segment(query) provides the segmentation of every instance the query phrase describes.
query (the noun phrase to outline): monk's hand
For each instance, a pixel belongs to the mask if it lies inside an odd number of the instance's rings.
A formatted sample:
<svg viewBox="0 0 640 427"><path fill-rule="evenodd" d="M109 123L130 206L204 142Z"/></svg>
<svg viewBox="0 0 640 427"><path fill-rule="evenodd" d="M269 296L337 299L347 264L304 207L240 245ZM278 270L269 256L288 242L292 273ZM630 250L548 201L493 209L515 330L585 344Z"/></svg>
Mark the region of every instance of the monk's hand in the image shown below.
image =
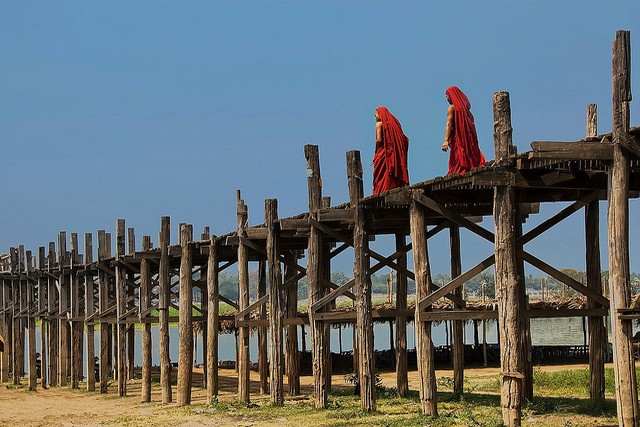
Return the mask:
<svg viewBox="0 0 640 427"><path fill-rule="evenodd" d="M441 147L442 151L446 152L448 150L449 144L447 140L445 140Z"/></svg>

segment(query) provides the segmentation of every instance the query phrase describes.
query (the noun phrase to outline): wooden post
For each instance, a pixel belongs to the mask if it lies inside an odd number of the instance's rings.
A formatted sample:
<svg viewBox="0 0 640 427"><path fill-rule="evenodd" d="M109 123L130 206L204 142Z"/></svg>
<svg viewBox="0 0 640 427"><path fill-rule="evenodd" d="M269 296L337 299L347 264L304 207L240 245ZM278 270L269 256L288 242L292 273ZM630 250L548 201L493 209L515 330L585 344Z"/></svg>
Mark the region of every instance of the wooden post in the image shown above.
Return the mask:
<svg viewBox="0 0 640 427"><path fill-rule="evenodd" d="M71 386L74 390L79 388L79 383L82 377L83 322L79 321L81 314L81 294L78 273L78 267L79 252L78 237L77 233L71 233L70 240L70 257L69 261L70 267L69 282L70 286L71 336Z"/></svg>
<svg viewBox="0 0 640 427"><path fill-rule="evenodd" d="M213 398L218 396L218 345L219 321L219 259L217 238L211 237L209 245L209 250L207 272L207 291L208 295L207 332L207 401L211 402Z"/></svg>
<svg viewBox="0 0 640 427"><path fill-rule="evenodd" d="M3 311L2 317L0 319L0 334L2 338L4 346L3 350L0 354L0 383L7 383L9 380L9 356L10 348L9 333L11 320L8 312L11 303L8 281L3 279L0 283L1 288L0 293L1 302L0 306Z"/></svg>
<svg viewBox="0 0 640 427"><path fill-rule="evenodd" d="M419 382L419 394L422 413L426 415L437 416L437 395L434 360L434 349L431 337L431 322L420 320L419 301L426 297L431 290L432 286L428 252L426 217L424 210L416 201L412 201L409 212L414 264L414 271L416 286L415 341Z"/></svg>
<svg viewBox="0 0 640 427"><path fill-rule="evenodd" d="M14 384L19 384L25 372L24 360L25 334L25 323L21 314L25 308L25 291L22 278L17 278L14 282L14 313ZM24 270L24 246L20 244L15 253L15 272L22 274Z"/></svg>
<svg viewBox="0 0 640 427"><path fill-rule="evenodd" d="M162 392L162 403L167 404L172 402L171 376L171 370L169 350L169 321L168 321L170 301L170 291L169 260L170 226L170 218L164 215L161 219L161 226L159 238L159 243L161 255L160 262L158 279L159 285L159 311L160 333L160 380Z"/></svg>
<svg viewBox="0 0 640 427"><path fill-rule="evenodd" d="M208 376L207 365L208 332L208 320L204 320L200 322L201 327L202 345L201 353L203 373L202 380L202 387L206 389ZM208 283L208 262L201 266L201 282L203 282L200 287L200 297L202 314L206 318L208 318L209 307L208 304L208 291L207 287ZM210 239L210 227L206 226L201 234L200 239L203 242L208 242ZM197 341L197 336L195 338Z"/></svg>
<svg viewBox="0 0 640 427"><path fill-rule="evenodd" d="M238 399L245 402L250 402L250 369L249 364L250 360L249 345L249 328L242 325L239 329L238 368ZM243 310L247 308L249 304L249 283L248 260L248 248L240 241L238 247L238 296L239 310ZM248 212L247 207L241 197L240 189L237 194L237 235L241 238L246 238L246 233L248 217ZM248 316L243 316L242 320L246 320Z"/></svg>
<svg viewBox="0 0 640 427"><path fill-rule="evenodd" d="M36 355L36 337L35 315L33 314L34 302L34 285L27 280L26 282L27 310L28 350L28 364L29 382L28 389L34 392L37 388ZM32 273L32 251L26 251L26 269L27 277L31 277Z"/></svg>
<svg viewBox="0 0 640 427"><path fill-rule="evenodd" d="M590 383L590 399L595 400L603 400L605 396L605 376L604 353L608 339L605 333L604 318L591 316L588 319ZM586 257L586 276L587 286L599 294L603 294L601 271L599 226L599 200L594 200L585 207L585 235ZM597 105L590 103L587 107L587 137L597 136ZM587 298L587 308L597 308L600 306L591 298Z"/></svg>
<svg viewBox="0 0 640 427"><path fill-rule="evenodd" d="M141 396L141 403L151 402L151 379L152 357L151 348L152 344L151 333L151 323L145 319L148 315L143 315L151 306L151 291L152 287L151 276L152 278L150 261L144 255L140 262L140 294L139 313L141 325L142 357L142 373ZM145 253L152 249L151 236L143 236L142 243L142 251Z"/></svg>
<svg viewBox="0 0 640 427"><path fill-rule="evenodd" d="M327 408L328 396L326 369L326 338L323 322L315 317L311 307L314 303L324 296L323 292L324 288L321 284L322 272L322 259L323 245L321 232L315 227L310 227L308 244L307 277L310 330L312 345L311 352L314 382L315 408ZM321 181L318 145L305 145L304 151L307 162L307 174L309 205L309 217L316 218L321 205Z"/></svg>
<svg viewBox="0 0 640 427"><path fill-rule="evenodd" d="M300 395L300 366L297 333L297 329L296 325L286 325L286 365L289 390L289 395ZM298 284L296 283L288 288L286 292L286 318L292 319L297 317L298 295ZM294 269L285 264L285 281L292 279L298 273ZM295 253L290 251L284 254L288 264L293 264L296 260Z"/></svg>
<svg viewBox="0 0 640 427"><path fill-rule="evenodd" d="M362 176L362 168L359 151L348 151L347 156L347 169L350 205L354 212L355 219L353 240L354 258L354 276L357 300L358 355L359 367L358 374L360 389L361 409L367 413L375 410L376 397L375 382L375 357L373 343L372 303L371 298L371 282L369 272L368 242L365 227L365 214L360 202L364 195Z"/></svg>
<svg viewBox="0 0 640 427"><path fill-rule="evenodd" d="M622 146L628 138L629 124L629 103L631 99L630 72L630 33L626 31L618 31L613 46L613 98L613 115L612 138L614 146L613 163L609 171L608 230L610 303L611 327L613 346L613 361L615 374L617 410L619 426L623 427L640 425L635 368L632 339L632 321L620 319L620 314L618 310L630 307L629 226L629 218L628 199L630 162Z"/></svg>
<svg viewBox="0 0 640 427"><path fill-rule="evenodd" d="M126 271L124 266L120 264L125 254L126 243L125 226L125 219L118 219L116 223L116 265L115 269L116 277L116 292L117 332L117 366L118 392L120 397L126 396L127 381L128 373L127 369L126 332L126 325L124 317L126 313L127 284Z"/></svg>
<svg viewBox="0 0 640 427"><path fill-rule="evenodd" d="M503 423L507 426L520 426L523 395L524 361L521 327L522 290L519 286L518 270L516 254L516 202L514 189L511 185L495 186L494 195L495 250L495 275L496 297L498 304L498 314L501 360L501 400ZM509 166L511 162L508 155L512 152L512 133L509 94L505 92L498 92L493 95L494 129L494 142L496 162L501 166Z"/></svg>
<svg viewBox="0 0 640 427"><path fill-rule="evenodd" d="M193 334L192 311L193 302L192 281L192 253L190 245L193 239L193 227L189 224L184 224L180 230L180 242L182 253L180 266L179 321L179 354L177 388L177 406L187 405L191 403L191 393L193 362Z"/></svg>
<svg viewBox="0 0 640 427"><path fill-rule="evenodd" d="M40 343L41 363L41 386L47 389L48 367L47 327L48 319L47 289L48 285L47 280L44 274L46 267L46 262L45 247L40 245L38 255L38 306L37 304L41 325Z"/></svg>
<svg viewBox="0 0 640 427"><path fill-rule="evenodd" d="M524 260L516 255L517 271L517 275L520 300L520 310L524 314L520 316L521 324L520 329L522 337L521 339L524 368L524 375L522 387L523 395L524 400L532 401L534 396L533 387L533 370L532 349L530 329L530 320L528 315L530 307L529 304L529 298L526 293ZM522 222L522 216L520 212L520 205L516 204L516 211L514 219L515 225L516 240L523 235Z"/></svg>
<svg viewBox="0 0 640 427"><path fill-rule="evenodd" d="M48 343L49 353L49 384L52 386L59 386L59 375L58 371L59 363L59 324L57 316L58 310L58 290L56 284L56 279L52 276L57 264L56 255L55 242L49 242L48 251L48 255L47 270L49 274L47 282L48 287L49 329Z"/></svg>
<svg viewBox="0 0 640 427"><path fill-rule="evenodd" d="M453 374L453 393L454 399L460 398L464 391L464 338L463 321L459 320L452 321L453 350L452 354ZM458 225L453 225L449 227L450 235L451 265L451 278L457 277L462 273L460 243L460 231ZM455 288L454 294L462 299L462 286ZM461 309L462 308L459 304L455 304L456 308Z"/></svg>
<svg viewBox="0 0 640 427"><path fill-rule="evenodd" d="M325 353L324 357L325 363L325 367L324 372L326 377L325 381L327 393L330 393L332 389L332 376L333 368L332 363L331 340L331 324L328 322L324 322L324 332L325 336L324 341L325 345L324 347ZM321 270L322 272L322 276L325 281L321 288L322 296L327 294L332 290L328 284L331 280L331 245L323 241L321 258L322 264ZM321 209L329 208L331 205L331 197L327 196L323 196L321 199ZM327 310L331 310L335 309L336 301L334 300L327 305Z"/></svg>
<svg viewBox="0 0 640 427"><path fill-rule="evenodd" d="M267 354L269 350L267 342L267 325L257 327L258 337L258 367L260 382L260 393L263 394L269 393L269 366ZM257 298L261 298L266 295L267 275L267 264L265 260L259 261L257 291ZM266 303L259 308L259 319L267 319Z"/></svg>
<svg viewBox="0 0 640 427"><path fill-rule="evenodd" d="M94 315L95 311L95 299L94 301L95 290L94 277L90 266L93 262L93 245L91 233L84 233L84 240L85 290L85 313L86 339L86 355L87 377L86 381L87 391L91 392L95 391L95 357L94 330L95 320L86 321L88 318Z"/></svg>
<svg viewBox="0 0 640 427"><path fill-rule="evenodd" d="M406 329L407 319L406 315L398 315L396 318L396 372L397 392L399 397L407 397L409 389L408 384L407 344L407 336ZM396 284L396 308L399 310L407 310L407 276L398 270ZM395 239L396 251L402 250L406 245L406 236L403 234L396 234ZM404 254L397 259L398 266L402 269L407 269L407 256Z"/></svg>
<svg viewBox="0 0 640 427"><path fill-rule="evenodd" d="M69 258L66 249L66 232L60 232L58 236L59 240L58 244L59 256L58 254L59 264L59 287L60 291L59 298L59 365L58 369L59 375L59 385L63 387L67 386L68 376L68 371L69 349L68 344L70 332L70 327L67 318L69 308L68 303L69 284L67 275L64 272L64 267L69 264Z"/></svg>
<svg viewBox="0 0 640 427"><path fill-rule="evenodd" d="M279 258L280 254L279 243L279 229L276 223L278 215L277 208L277 199L267 199L265 203L265 223L267 227L267 239L266 243L269 277L269 308L270 352L270 402L275 405L282 405L284 401L284 383L283 379L284 373L283 332L283 319L285 315L283 308L282 278Z"/></svg>
<svg viewBox="0 0 640 427"><path fill-rule="evenodd" d="M112 327L105 318L100 318L100 356L99 365L100 393L107 393L109 369L110 348L109 344ZM103 314L109 307L109 274L101 269L98 274L98 301L100 313ZM98 230L98 262L103 263L111 257L111 248L110 241L105 230Z"/></svg>
<svg viewBox="0 0 640 427"><path fill-rule="evenodd" d="M126 366L127 374L127 379L134 379L135 355L135 325L130 323L125 325L126 331L126 336L127 362ZM133 299L135 296L135 286L131 284L135 283L135 273L131 272L127 272L125 277L127 277L127 288L125 304L125 311L127 313L135 307L135 303ZM128 255L135 255L135 232L134 228L127 228L128 236L127 243Z"/></svg>

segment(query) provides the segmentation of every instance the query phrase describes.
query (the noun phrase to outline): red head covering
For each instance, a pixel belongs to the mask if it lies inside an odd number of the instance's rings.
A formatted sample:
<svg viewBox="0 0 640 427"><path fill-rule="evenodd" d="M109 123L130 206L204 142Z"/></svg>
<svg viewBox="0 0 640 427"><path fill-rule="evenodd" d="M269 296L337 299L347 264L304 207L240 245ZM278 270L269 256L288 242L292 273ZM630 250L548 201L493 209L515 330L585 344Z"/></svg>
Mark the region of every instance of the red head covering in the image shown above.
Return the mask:
<svg viewBox="0 0 640 427"><path fill-rule="evenodd" d="M383 145L377 149L374 158L374 185L373 194L378 194L393 188L405 186L409 185L407 165L407 154L409 141L407 137L403 132L401 124L389 111L386 107L382 106L375 109L382 123Z"/></svg>
<svg viewBox="0 0 640 427"><path fill-rule="evenodd" d="M473 116L470 110L471 105L466 95L457 86L452 86L445 90L454 108L454 120L453 133L450 138L449 142L450 152L448 175L453 174L463 174L476 167L483 167L487 161L478 146L478 140Z"/></svg>

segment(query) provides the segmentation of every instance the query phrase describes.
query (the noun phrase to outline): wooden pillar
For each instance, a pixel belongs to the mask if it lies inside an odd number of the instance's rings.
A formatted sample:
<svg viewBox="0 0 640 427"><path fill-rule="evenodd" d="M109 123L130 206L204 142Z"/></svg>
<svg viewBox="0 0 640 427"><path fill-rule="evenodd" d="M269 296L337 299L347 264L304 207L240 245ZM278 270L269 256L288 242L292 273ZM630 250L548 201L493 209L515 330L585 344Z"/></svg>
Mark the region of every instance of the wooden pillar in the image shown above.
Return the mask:
<svg viewBox="0 0 640 427"><path fill-rule="evenodd" d="M524 260L516 255L517 271L517 275L519 291L521 312L524 314L520 316L521 324L520 329L522 337L521 339L524 368L524 375L522 387L523 395L524 400L532 401L534 397L533 386L533 370L532 347L530 329L530 319L528 314L530 309L529 302L529 298L526 293ZM520 238L523 234L522 223L522 217L520 209L521 205L516 204L515 227L516 239Z"/></svg>
<svg viewBox="0 0 640 427"><path fill-rule="evenodd" d="M21 313L24 306L22 296L22 280L18 278L12 281L13 289L13 344L13 385L19 385L24 372L24 323ZM11 248L12 260L11 258L12 269L12 273L22 275L24 262L22 260L20 248Z"/></svg>
<svg viewBox="0 0 640 427"><path fill-rule="evenodd" d="M59 362L59 324L57 316L58 310L58 290L56 284L56 280L53 275L55 270L57 261L56 256L55 242L49 242L47 267L48 275L47 283L48 289L48 305L49 315L48 326L49 332L48 336L49 362L49 384L52 386L59 386L58 372Z"/></svg>
<svg viewBox="0 0 640 427"><path fill-rule="evenodd" d="M354 212L354 233L353 237L354 259L354 276L356 291L356 296L358 339L358 355L359 367L358 374L360 389L361 409L367 413L375 410L376 397L375 382L375 358L373 342L372 304L371 297L371 283L369 271L368 241L365 226L365 214L360 202L364 195L362 176L362 167L359 151L348 151L347 156L347 169L350 205Z"/></svg>
<svg viewBox="0 0 640 427"><path fill-rule="evenodd" d="M79 388L79 383L82 377L83 327L83 322L80 322L82 308L81 305L81 294L78 273L79 255L78 237L77 233L71 233L70 244L71 249L69 262L70 266L70 272L69 276L71 323L71 386L74 390Z"/></svg>
<svg viewBox="0 0 640 427"><path fill-rule="evenodd" d="M398 315L396 318L396 340L395 344L396 350L396 372L397 392L399 397L407 397L409 389L408 384L407 342L407 336L406 331L407 319L407 315ZM399 310L407 310L407 276L398 270L396 284L396 308ZM406 243L406 236L403 234L396 234L395 239L396 251L404 250ZM397 262L401 269L407 269L407 256L404 254L398 258Z"/></svg>
<svg viewBox="0 0 640 427"><path fill-rule="evenodd" d="M158 279L159 285L159 311L160 333L160 379L162 394L162 404L172 403L171 375L171 368L169 350L169 314L171 282L169 274L169 255L170 233L170 218L164 215L161 219L161 226L159 238L159 243L161 255L160 262Z"/></svg>
<svg viewBox="0 0 640 427"><path fill-rule="evenodd" d="M26 251L26 271L28 279L26 282L27 304L27 320L28 342L28 366L29 382L28 389L34 392L37 388L36 355L36 330L34 309L36 308L34 302L34 285L29 279L32 275L33 264L32 261L32 251Z"/></svg>
<svg viewBox="0 0 640 427"><path fill-rule="evenodd" d="M125 223L125 219L118 219L116 223L116 265L115 269L116 279L116 305L117 321L116 325L117 331L117 369L118 393L120 397L126 396L127 381L128 373L127 369L126 334L126 323L125 316L126 312L127 286L126 269L121 263L125 253L126 244Z"/></svg>
<svg viewBox="0 0 640 427"><path fill-rule="evenodd" d="M87 391L91 392L95 391L95 367L94 320L86 320L94 315L95 311L95 298L94 300L95 290L94 277L90 266L93 262L93 242L91 233L84 233L84 256L85 274L84 278L85 286L85 316L86 338L86 358L87 374L86 381Z"/></svg>
<svg viewBox="0 0 640 427"><path fill-rule="evenodd" d="M10 288L7 280L2 279L0 282L0 296L1 302L0 307L2 310L2 317L0 317L0 334L2 337L4 347L2 352L0 352L0 383L7 383L9 379L9 355L10 349L9 332L10 324L9 309L10 303L9 290Z"/></svg>
<svg viewBox="0 0 640 427"><path fill-rule="evenodd" d="M434 360L434 348L431 338L431 321L421 321L419 306L419 302L431 292L432 284L428 252L426 217L424 210L416 201L412 201L409 212L414 264L414 271L416 286L415 341L419 382L419 395L422 413L426 415L437 416L437 395Z"/></svg>
<svg viewBox="0 0 640 427"><path fill-rule="evenodd" d="M516 202L514 189L511 185L495 186L494 195L495 254L495 275L496 297L498 304L498 314L501 360L501 400L503 423L507 426L520 426L523 395L524 361L521 327L522 290L519 285L516 251ZM496 163L499 167L511 165L510 156L512 150L512 133L509 94L505 92L498 92L493 94L494 130L494 142Z"/></svg>
<svg viewBox="0 0 640 427"><path fill-rule="evenodd" d="M289 391L289 395L300 395L300 366L297 333L297 326L293 324L286 325L286 366ZM297 282L289 286L286 292L286 318L293 319L297 317L298 296L298 285ZM285 269L285 281L291 280L298 272L286 264ZM289 251L285 255L288 264L292 264L296 262L296 257L294 252Z"/></svg>
<svg viewBox="0 0 640 427"><path fill-rule="evenodd" d="M324 332L324 324L314 316L311 306L322 297L324 288L321 284L323 262L322 261L323 245L321 232L315 227L310 227L308 244L307 277L310 330L312 345L311 352L314 382L314 396L316 408L327 408L328 394L326 369L327 365L326 356L326 336ZM321 181L318 145L305 145L304 150L307 163L307 174L309 205L309 216L317 219L318 211L321 206Z"/></svg>
<svg viewBox="0 0 640 427"><path fill-rule="evenodd" d="M610 309L613 347L613 361L615 374L618 421L621 427L640 425L635 365L634 361L632 321L621 319L619 309L630 308L629 223L628 194L629 190L629 160L622 145L628 143L629 119L629 103L631 99L630 70L630 33L626 31L618 31L613 46L613 90L612 105L613 115L612 138L614 146L613 162L609 172L608 229Z"/></svg>
<svg viewBox="0 0 640 427"><path fill-rule="evenodd" d="M150 260L144 255L140 262L140 291L139 318L141 325L142 357L142 368L141 403L151 402L151 378L152 358L151 347L152 349L151 326L147 312L151 308L152 287L151 276L152 278ZM142 243L142 249L143 253L150 251L152 247L151 236L143 236Z"/></svg>
<svg viewBox="0 0 640 427"><path fill-rule="evenodd" d="M38 283L37 281L38 290L37 309L40 319L40 340L41 370L41 386L47 389L48 367L47 328L48 317L47 294L47 280L44 274L46 267L46 254L44 246L40 246L38 253ZM2 282L0 280L0 286L2 286ZM0 294L2 291L0 288Z"/></svg>
<svg viewBox="0 0 640 427"><path fill-rule="evenodd" d="M59 287L60 291L59 298L59 366L58 368L59 378L58 382L61 387L67 386L68 380L68 371L69 349L68 344L70 333L70 326L67 317L69 309L69 286L68 275L64 273L64 269L69 263L69 257L66 250L66 232L60 232L58 236L59 240L58 244L59 274Z"/></svg>
<svg viewBox="0 0 640 427"><path fill-rule="evenodd" d="M207 294L208 301L207 324L207 357L206 361L207 365L207 401L211 402L213 398L218 396L218 345L219 321L219 259L217 238L211 237L209 245L209 251L207 269Z"/></svg>
<svg viewBox="0 0 640 427"><path fill-rule="evenodd" d="M127 379L134 379L135 355L135 324L129 323L126 326L126 336L127 362L126 366L127 374ZM129 312L136 307L134 299L135 295L135 273L131 272L126 273L127 281L127 288L125 304L125 312ZM129 255L135 255L135 232L134 228L127 228L128 236L127 243Z"/></svg>
<svg viewBox="0 0 640 427"><path fill-rule="evenodd" d="M207 367L208 330L208 321L207 321L209 309L208 302L208 292L207 288L208 282L207 278L209 273L208 270L208 262L201 266L201 276L200 295L202 315L206 319L199 322L201 327L202 345L201 352L203 373L202 380L202 387L206 389L207 387L207 380L208 376ZM210 232L210 226L205 226L199 240L203 242L207 242L211 239ZM197 336L195 338L197 341Z"/></svg>
<svg viewBox="0 0 640 427"><path fill-rule="evenodd" d="M283 326L284 313L283 306L282 278L279 258L280 254L279 243L279 227L276 223L278 215L276 199L267 199L265 203L265 223L267 227L267 239L266 243L269 277L269 313L270 347L270 402L275 405L282 405L284 401L284 379Z"/></svg>
<svg viewBox="0 0 640 427"><path fill-rule="evenodd" d="M109 369L109 361L110 349L109 344L111 332L111 325L106 318L100 317L100 348L99 365L100 393L107 393ZM98 302L101 315L106 312L109 307L109 274L101 269L98 274ZM110 241L105 230L98 230L98 262L103 263L111 257L111 248Z"/></svg>
<svg viewBox="0 0 640 427"><path fill-rule="evenodd" d="M464 393L464 322L460 320L454 320L452 323L453 349L452 354L453 376L453 395L455 399L459 398ZM462 273L460 243L460 231L458 225L453 225L449 227L450 235L451 265L451 278L457 277ZM462 286L455 288L453 293L462 299ZM457 309L462 309L461 304L454 304Z"/></svg>
<svg viewBox="0 0 640 427"><path fill-rule="evenodd" d="M325 344L324 348L325 352L324 361L325 359L325 369L324 369L326 380L325 380L327 392L330 393L332 389L332 376L333 370L332 363L331 340L331 324L328 322L324 322L324 330L325 336L324 340ZM328 284L331 282L331 245L323 241L321 260L322 260L322 276L324 280L322 287L322 294L325 295L332 291ZM331 205L331 197L327 196L323 196L321 199L321 209L329 208ZM327 310L334 310L337 302L334 300L327 305Z"/></svg>
<svg viewBox="0 0 640 427"><path fill-rule="evenodd" d="M260 393L263 394L269 393L269 364L267 354L269 350L267 342L267 326L257 326L258 338L258 368L260 381ZM257 291L257 299L261 298L266 295L267 275L267 262L264 260L259 261ZM267 319L266 303L259 308L259 319Z"/></svg>
<svg viewBox="0 0 640 427"><path fill-rule="evenodd" d="M183 224L180 230L180 244L182 252L180 266L179 321L179 354L177 388L177 406L187 405L191 403L192 369L193 371L193 332L192 311L193 307L192 268L193 263L192 256L191 243L193 239L193 227L189 224Z"/></svg>
<svg viewBox="0 0 640 427"><path fill-rule="evenodd" d="M238 365L238 399L244 402L250 402L250 376L249 329L247 326L240 326L239 331ZM248 260L248 248L240 241L238 247L238 296L239 310L241 311L247 308L249 304L249 283ZM248 217L248 210L241 196L240 189L237 192L237 234L240 239L247 237L246 233ZM244 315L241 320L246 320L248 316Z"/></svg>
<svg viewBox="0 0 640 427"><path fill-rule="evenodd" d="M605 350L608 339L605 332L604 317L591 316L588 318L590 383L590 399L595 400L603 400L605 396ZM586 257L586 285L599 294L603 294L601 271L599 226L599 200L594 200L585 207L585 235ZM597 107L594 103L587 106L587 137L597 136ZM597 308L600 306L591 298L587 298L587 308Z"/></svg>

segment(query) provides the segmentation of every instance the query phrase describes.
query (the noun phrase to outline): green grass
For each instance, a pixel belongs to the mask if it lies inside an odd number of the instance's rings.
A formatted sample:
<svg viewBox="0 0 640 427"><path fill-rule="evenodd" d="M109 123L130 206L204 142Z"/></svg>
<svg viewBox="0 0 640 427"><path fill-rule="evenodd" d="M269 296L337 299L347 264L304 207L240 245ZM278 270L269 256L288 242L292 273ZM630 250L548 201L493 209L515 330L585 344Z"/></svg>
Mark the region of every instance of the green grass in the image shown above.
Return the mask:
<svg viewBox="0 0 640 427"><path fill-rule="evenodd" d="M214 401L211 406L215 413L249 422L270 422L300 427L341 426L347 427L360 426L386 426L393 427L423 425L442 427L475 426L497 427L502 425L498 375L469 376L465 383L465 394L456 400L451 392L452 379L446 377L438 379L438 417L422 416L418 392L412 390L407 398L397 398L395 389L383 388L378 391L376 412L368 413L361 411L359 397L353 395L350 388L336 388L330 393L327 410L316 410L313 406L313 396L287 401L284 407L272 406L266 397L252 397L252 404L248 405L237 401ZM534 373L536 397L523 406L523 426L534 422L536 426L616 425L616 403L612 398L595 403L588 399L589 374L585 369L551 372L543 372L538 369ZM613 394L612 369L607 369L607 391Z"/></svg>

